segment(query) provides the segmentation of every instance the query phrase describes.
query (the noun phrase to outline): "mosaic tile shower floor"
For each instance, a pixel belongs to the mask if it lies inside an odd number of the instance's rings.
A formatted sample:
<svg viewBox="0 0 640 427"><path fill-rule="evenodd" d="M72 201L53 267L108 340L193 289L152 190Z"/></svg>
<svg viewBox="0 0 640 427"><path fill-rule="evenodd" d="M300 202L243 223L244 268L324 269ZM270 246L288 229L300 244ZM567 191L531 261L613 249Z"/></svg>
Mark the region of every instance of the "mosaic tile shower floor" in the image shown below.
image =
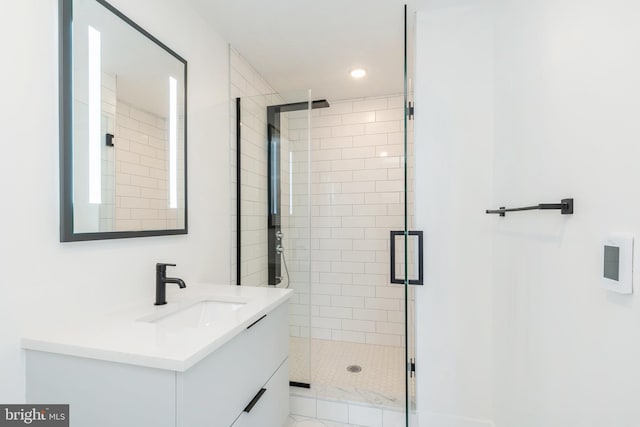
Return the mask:
<svg viewBox="0 0 640 427"><path fill-rule="evenodd" d="M296 395L366 403L383 407L404 408L405 376L404 348L366 344L313 339L310 343L307 339L291 338L290 358L291 380L303 382L311 382L312 386L310 390L295 388ZM357 373L347 371L349 365L357 365L363 369ZM309 368L309 357L312 362Z"/></svg>

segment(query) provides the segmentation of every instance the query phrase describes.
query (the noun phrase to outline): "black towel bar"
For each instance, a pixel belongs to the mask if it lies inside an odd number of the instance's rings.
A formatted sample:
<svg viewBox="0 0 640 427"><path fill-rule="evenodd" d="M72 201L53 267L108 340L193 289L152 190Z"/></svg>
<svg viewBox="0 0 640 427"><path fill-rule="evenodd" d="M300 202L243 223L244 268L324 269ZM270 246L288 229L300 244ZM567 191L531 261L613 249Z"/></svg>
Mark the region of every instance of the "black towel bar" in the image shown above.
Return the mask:
<svg viewBox="0 0 640 427"><path fill-rule="evenodd" d="M506 214L506 212L512 212L532 210L560 210L562 215L569 214L573 214L574 202L573 198L566 199L562 199L560 204L540 204L531 206L516 208L509 208L501 207L496 210L486 210L486 214L499 214L499 216L504 217Z"/></svg>

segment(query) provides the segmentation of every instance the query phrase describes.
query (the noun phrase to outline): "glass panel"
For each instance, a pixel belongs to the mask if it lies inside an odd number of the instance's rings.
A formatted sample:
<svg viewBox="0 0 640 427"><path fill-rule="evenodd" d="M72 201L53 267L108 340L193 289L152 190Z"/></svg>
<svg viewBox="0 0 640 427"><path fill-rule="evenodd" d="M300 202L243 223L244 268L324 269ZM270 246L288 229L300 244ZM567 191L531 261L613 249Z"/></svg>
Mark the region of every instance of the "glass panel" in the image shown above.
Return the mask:
<svg viewBox="0 0 640 427"><path fill-rule="evenodd" d="M292 382L309 384L311 380L310 367L310 300L309 296L310 270L310 179L309 156L310 144L309 121L309 92L291 94L272 94L242 97L232 110L237 116L236 132L240 133L239 153L232 149L232 171L236 210L233 215L232 222L238 232L234 236L235 259L240 261L233 264L232 282L244 286L257 286L287 288L294 290L290 305L290 378ZM237 133L232 147L237 148Z"/></svg>
<svg viewBox="0 0 640 427"><path fill-rule="evenodd" d="M293 383L311 384L310 313L310 239L311 235L310 214L310 130L309 126L310 114L308 100L309 94L304 97L298 97L296 101L302 103L289 112L283 109L280 115L280 125L283 130L280 153L281 165L281 197L280 204L282 223L282 243L285 249L281 256L284 287L288 286L295 290L290 305L290 378Z"/></svg>
<svg viewBox="0 0 640 427"><path fill-rule="evenodd" d="M414 215L414 202L415 198L414 187L414 158L413 154L414 140L412 113L409 107L413 105L414 99L414 67L415 11L405 6L405 15L404 90L405 104L404 129L404 163L405 181L404 185L405 199L405 233L415 228ZM412 236L405 240L404 250L405 292L405 355L407 370L405 379L406 393L405 397L406 421L406 426L417 426L415 391L415 376L411 369L416 358L415 351L415 286L409 285L407 280L417 278L411 273L417 271L418 257L417 239Z"/></svg>

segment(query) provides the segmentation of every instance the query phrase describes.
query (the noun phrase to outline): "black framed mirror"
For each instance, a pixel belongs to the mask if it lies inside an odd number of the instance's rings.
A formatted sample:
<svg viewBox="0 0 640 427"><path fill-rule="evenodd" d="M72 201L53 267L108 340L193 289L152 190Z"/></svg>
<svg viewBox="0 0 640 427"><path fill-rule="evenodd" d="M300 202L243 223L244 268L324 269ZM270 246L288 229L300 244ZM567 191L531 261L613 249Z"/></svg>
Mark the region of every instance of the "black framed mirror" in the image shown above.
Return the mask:
<svg viewBox="0 0 640 427"><path fill-rule="evenodd" d="M187 234L187 61L104 0L59 0L60 79L60 217L62 242L181 234Z"/></svg>

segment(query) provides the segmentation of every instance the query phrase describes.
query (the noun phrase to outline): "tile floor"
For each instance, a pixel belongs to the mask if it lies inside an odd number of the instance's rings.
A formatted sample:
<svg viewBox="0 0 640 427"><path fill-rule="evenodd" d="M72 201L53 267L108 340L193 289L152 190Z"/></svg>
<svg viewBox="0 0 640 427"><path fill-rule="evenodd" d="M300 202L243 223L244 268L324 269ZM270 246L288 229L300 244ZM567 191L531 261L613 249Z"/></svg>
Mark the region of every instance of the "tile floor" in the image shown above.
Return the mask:
<svg viewBox="0 0 640 427"><path fill-rule="evenodd" d="M339 426L344 425L348 426L369 427L405 427L405 418L404 409L396 408L385 408L375 404L357 403L335 400L328 400L325 398L315 398L296 395L293 389L290 398L290 415L295 416L308 417L306 421L317 419L332 426L331 422L335 423Z"/></svg>
<svg viewBox="0 0 640 427"><path fill-rule="evenodd" d="M404 348L366 344L313 339L291 338L290 359L292 381L311 382L312 386L311 390L297 389L296 393L302 396L335 399L342 401L359 402L393 408L403 408L405 399L405 375ZM347 372L348 365L359 365L363 370L358 373Z"/></svg>

